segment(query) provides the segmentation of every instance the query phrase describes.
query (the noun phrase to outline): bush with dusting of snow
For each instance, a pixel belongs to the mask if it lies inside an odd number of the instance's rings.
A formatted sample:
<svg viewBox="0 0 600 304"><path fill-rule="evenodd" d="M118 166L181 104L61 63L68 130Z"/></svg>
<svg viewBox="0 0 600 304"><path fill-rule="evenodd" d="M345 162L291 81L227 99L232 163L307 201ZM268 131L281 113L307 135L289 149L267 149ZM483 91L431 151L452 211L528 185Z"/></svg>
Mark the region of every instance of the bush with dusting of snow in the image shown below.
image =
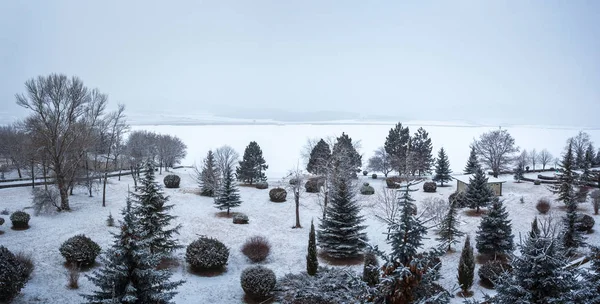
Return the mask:
<svg viewBox="0 0 600 304"><path fill-rule="evenodd" d="M227 263L229 255L229 250L223 243L216 239L207 237L200 237L199 239L193 242L187 247L186 254L186 261L194 271L211 270L217 270L223 268Z"/></svg>
<svg viewBox="0 0 600 304"><path fill-rule="evenodd" d="M365 288L366 284L347 269L336 268L320 267L315 276L310 276L305 272L298 274L288 274L279 280L277 287L276 300L283 303L312 303L316 304L329 303L341 303L354 304L362 303L361 299L365 294Z"/></svg>
<svg viewBox="0 0 600 304"><path fill-rule="evenodd" d="M97 256L101 250L100 246L88 237L82 234L71 237L60 246L59 250L62 256L66 259L67 263L76 265L82 267L93 265Z"/></svg>
<svg viewBox="0 0 600 304"><path fill-rule="evenodd" d="M166 176L163 181L166 188L179 188L180 181L180 177L176 175L171 174Z"/></svg>
<svg viewBox="0 0 600 304"><path fill-rule="evenodd" d="M0 302L10 302L21 290L29 279L29 275L26 266L11 252L6 248L0 245Z"/></svg>
<svg viewBox="0 0 600 304"><path fill-rule="evenodd" d="M276 284L276 277L273 271L265 267L261 266L253 266L247 268L242 272L240 280L242 288L247 295L251 298L255 300L264 300L270 297L274 288Z"/></svg>

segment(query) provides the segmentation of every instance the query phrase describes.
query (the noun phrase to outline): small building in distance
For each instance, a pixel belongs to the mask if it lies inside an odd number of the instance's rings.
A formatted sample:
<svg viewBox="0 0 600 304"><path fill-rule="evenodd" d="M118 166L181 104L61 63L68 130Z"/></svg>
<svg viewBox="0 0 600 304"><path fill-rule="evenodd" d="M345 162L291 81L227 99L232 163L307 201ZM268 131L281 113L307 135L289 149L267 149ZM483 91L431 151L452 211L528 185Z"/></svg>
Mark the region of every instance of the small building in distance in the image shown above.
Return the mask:
<svg viewBox="0 0 600 304"><path fill-rule="evenodd" d="M466 175L454 175L453 177L457 182L457 192L465 192L468 186L473 175L468 174ZM502 196L502 185L507 181L496 178L492 176L488 176L488 185L493 191L496 196Z"/></svg>

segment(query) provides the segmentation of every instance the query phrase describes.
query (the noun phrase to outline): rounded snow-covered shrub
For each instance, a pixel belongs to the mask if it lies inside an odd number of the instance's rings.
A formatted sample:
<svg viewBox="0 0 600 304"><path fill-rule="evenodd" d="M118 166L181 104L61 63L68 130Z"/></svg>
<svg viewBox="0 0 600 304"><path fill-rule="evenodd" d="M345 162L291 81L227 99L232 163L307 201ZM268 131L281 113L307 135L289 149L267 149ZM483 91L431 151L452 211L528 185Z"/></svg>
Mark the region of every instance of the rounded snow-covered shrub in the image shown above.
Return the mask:
<svg viewBox="0 0 600 304"><path fill-rule="evenodd" d="M251 261L256 263L264 261L269 255L271 246L269 242L265 237L261 236L253 236L246 241L242 247L242 253L248 257Z"/></svg>
<svg viewBox="0 0 600 304"><path fill-rule="evenodd" d="M377 179L378 178L377 174L372 174L371 178L372 176L372 179Z"/></svg>
<svg viewBox="0 0 600 304"><path fill-rule="evenodd" d="M179 188L180 180L180 176L171 174L166 176L165 177L163 181L166 188Z"/></svg>
<svg viewBox="0 0 600 304"><path fill-rule="evenodd" d="M458 208L463 208L468 207L468 202L466 198L466 194L463 192L453 192L449 197L449 203L452 204L456 204L454 205Z"/></svg>
<svg viewBox="0 0 600 304"><path fill-rule="evenodd" d="M595 222L594 218L589 215L585 214L582 214L577 217L577 230L581 231L583 232L592 230L595 224Z"/></svg>
<svg viewBox="0 0 600 304"><path fill-rule="evenodd" d="M28 213L21 211L15 211L10 217L10 219L12 223L13 228L19 229L23 229L30 228L28 224L30 219L30 215Z"/></svg>
<svg viewBox="0 0 600 304"><path fill-rule="evenodd" d="M4 303L4 302L8 303L16 296L17 296L28 280L29 276L27 268L13 253L3 246L0 246L0 302Z"/></svg>
<svg viewBox="0 0 600 304"><path fill-rule="evenodd" d="M535 181L534 179L534 185L541 185L541 181L536 179Z"/></svg>
<svg viewBox="0 0 600 304"><path fill-rule="evenodd" d="M549 200L544 198L540 199L539 199L537 204L536 205L536 209L542 214L546 214L550 211L551 207L551 204Z"/></svg>
<svg viewBox="0 0 600 304"><path fill-rule="evenodd" d="M325 180L323 178L317 177L319 178L312 178L308 180L305 184L305 186L306 192L311 193L317 193L321 190L320 189L324 184Z"/></svg>
<svg viewBox="0 0 600 304"><path fill-rule="evenodd" d="M364 176L367 176L368 175L368 171L365 170L362 172Z"/></svg>
<svg viewBox="0 0 600 304"><path fill-rule="evenodd" d="M269 185L266 181L263 181L256 183L255 188L258 189L264 190L262 189L268 189Z"/></svg>
<svg viewBox="0 0 600 304"><path fill-rule="evenodd" d="M432 193L437 191L436 190L437 186L435 182L426 182L423 184L423 188L424 192Z"/></svg>
<svg viewBox="0 0 600 304"><path fill-rule="evenodd" d="M246 294L251 298L255 300L263 300L268 298L271 294L276 284L276 277L273 271L265 267L261 266L254 266L246 268L242 273L241 276L241 284L242 288Z"/></svg>
<svg viewBox="0 0 600 304"><path fill-rule="evenodd" d="M376 192L375 191L373 187L368 184L370 183L364 183L362 187L360 189L360 193L364 195L372 195Z"/></svg>
<svg viewBox="0 0 600 304"><path fill-rule="evenodd" d="M495 283L502 273L507 272L512 272L512 266L508 263L496 260L494 261L490 261L484 264L479 268L478 273L482 284L494 288Z"/></svg>
<svg viewBox="0 0 600 304"><path fill-rule="evenodd" d="M197 271L208 270L215 270L222 269L227 263L229 255L229 250L223 243L216 239L207 237L201 237L193 242L187 247L186 254L186 261L192 269Z"/></svg>
<svg viewBox="0 0 600 304"><path fill-rule="evenodd" d="M389 177L385 179L387 187L391 189L396 189L400 188L401 184L401 183L405 180L400 177L396 176L392 176L394 177Z"/></svg>
<svg viewBox="0 0 600 304"><path fill-rule="evenodd" d="M0 225L3 225L5 221L4 218L0 217Z"/></svg>
<svg viewBox="0 0 600 304"><path fill-rule="evenodd" d="M233 223L236 224L248 224L249 220L248 216L244 214L240 213L233 215Z"/></svg>
<svg viewBox="0 0 600 304"><path fill-rule="evenodd" d="M75 264L80 267L84 267L88 266L93 265L97 256L101 250L100 246L85 235L82 234L71 237L60 246L59 250L61 254L66 260L68 264Z"/></svg>
<svg viewBox="0 0 600 304"><path fill-rule="evenodd" d="M271 201L274 202L286 202L287 192L285 189L281 188L274 188L269 191L269 196Z"/></svg>

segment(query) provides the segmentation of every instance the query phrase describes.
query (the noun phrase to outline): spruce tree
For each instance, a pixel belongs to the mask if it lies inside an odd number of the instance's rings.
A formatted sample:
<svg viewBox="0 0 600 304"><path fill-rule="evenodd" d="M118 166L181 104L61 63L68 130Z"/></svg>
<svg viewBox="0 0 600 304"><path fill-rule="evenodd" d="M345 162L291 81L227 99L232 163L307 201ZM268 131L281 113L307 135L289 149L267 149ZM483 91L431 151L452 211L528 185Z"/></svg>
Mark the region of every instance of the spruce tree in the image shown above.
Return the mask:
<svg viewBox="0 0 600 304"><path fill-rule="evenodd" d="M310 153L310 157L307 166L307 172L318 175L323 175L327 173L328 166L329 160L331 156L331 151L329 145L321 138L318 143L314 146Z"/></svg>
<svg viewBox="0 0 600 304"><path fill-rule="evenodd" d="M233 173L230 167L224 173L223 179L220 187L215 197L214 203L216 208L220 210L227 210L227 215L231 214L230 213L230 209L233 208L238 207L242 202L240 198L239 191L233 177Z"/></svg>
<svg viewBox="0 0 600 304"><path fill-rule="evenodd" d="M380 277L379 268L379 264L376 255L370 251L365 254L363 266L363 280L367 285L372 287L378 284Z"/></svg>
<svg viewBox="0 0 600 304"><path fill-rule="evenodd" d="M442 246L446 248L446 251L450 251L453 244L459 243L458 238L462 237L465 234L459 230L458 227L460 223L459 220L456 203L451 201L450 203L448 211L440 225L439 232L439 238L436 239L442 242Z"/></svg>
<svg viewBox="0 0 600 304"><path fill-rule="evenodd" d="M218 168L216 164L213 152L209 150L205 159L203 163L203 167L200 175L201 195L203 196L214 197L215 193L217 192L219 183L220 175Z"/></svg>
<svg viewBox="0 0 600 304"><path fill-rule="evenodd" d="M317 237L321 249L328 255L333 258L352 258L360 256L366 245L367 236L363 230L367 227L362 224L364 220L363 216L359 215L360 211L360 206L355 199L356 191L349 176L342 173L335 176L331 191L331 195L327 207L327 217L321 220Z"/></svg>
<svg viewBox="0 0 600 304"><path fill-rule="evenodd" d="M594 160L594 153L592 144L589 144L588 147L585 152L584 159L581 169L582 169L582 174L581 172L580 179L583 184L584 184L588 182L592 179L592 173L590 169L592 168Z"/></svg>
<svg viewBox="0 0 600 304"><path fill-rule="evenodd" d="M579 217L577 210L577 204L574 200L567 204L567 211L565 215L562 219L563 227L563 231L562 235L563 239L563 245L569 249L573 249L582 246L584 243L584 237L582 233L578 228L578 223L577 221Z"/></svg>
<svg viewBox="0 0 600 304"><path fill-rule="evenodd" d="M531 230L529 233L529 238L535 238L541 235L541 231L538 225L538 221L536 216L533 221L531 226Z"/></svg>
<svg viewBox="0 0 600 304"><path fill-rule="evenodd" d="M262 151L258 144L253 140L245 149L242 161L240 161L236 171L238 180L251 185L255 182L261 181L265 181L267 179L264 171L268 168L262 154Z"/></svg>
<svg viewBox="0 0 600 304"><path fill-rule="evenodd" d="M461 255L459 262L458 270L458 274L457 278L462 292L462 296L465 297L469 295L471 291L469 291L473 284L474 279L475 261L473 252L473 248L470 243L470 238L471 237L467 236L465 242Z"/></svg>
<svg viewBox="0 0 600 304"><path fill-rule="evenodd" d="M128 197L126 208L122 210L123 220L120 224L121 229L119 234L113 234L114 240L112 247L101 257L104 266L87 277L99 290L87 295L82 295L88 303L100 304L117 303L130 303L134 304L153 303L163 304L172 303L171 299L176 295L175 289L184 281L170 282L171 274L168 270L156 270L162 256L158 254L153 254L150 250L151 240L143 237L143 234L132 211L131 201Z"/></svg>
<svg viewBox="0 0 600 304"><path fill-rule="evenodd" d="M482 219L477 231L476 242L476 247L479 253L493 256L498 255L506 255L512 252L514 245L511 222L508 218L508 213L502 202L498 198L494 198L494 200L486 215Z"/></svg>
<svg viewBox="0 0 600 304"><path fill-rule="evenodd" d="M139 194L134 193L132 194L134 202L133 212L139 220L139 226L141 230L141 236L149 241L149 245L150 251L154 254L159 254L167 258L174 250L182 247L174 237L178 232L182 225L171 226L171 222L177 217L169 214L169 212L173 207L173 205L166 205L169 199L162 191L161 187L155 180L154 171L154 163L148 162L146 166L146 172L141 182L141 186L138 188Z"/></svg>
<svg viewBox="0 0 600 304"><path fill-rule="evenodd" d="M485 175L484 171L479 167L478 167L473 177L469 179L469 185L468 185L465 197L468 204L471 209L476 209L476 212L479 213L481 207L486 207L493 200L494 194L490 187L488 185L488 179Z"/></svg>
<svg viewBox="0 0 600 304"><path fill-rule="evenodd" d="M412 167L413 171L418 171L419 176L430 173L433 162L432 149L432 143L428 133L423 128L419 128L412 138L410 142L410 147Z"/></svg>
<svg viewBox="0 0 600 304"><path fill-rule="evenodd" d="M594 167L600 166L600 150L599 148L594 159Z"/></svg>
<svg viewBox="0 0 600 304"><path fill-rule="evenodd" d="M477 170L480 166L477 157L476 151L474 146L471 146L471 148L470 155L465 168L464 170L464 174L475 174Z"/></svg>
<svg viewBox="0 0 600 304"><path fill-rule="evenodd" d="M391 157L393 166L398 172L401 175L406 173L406 166L408 154L408 150L410 142L410 133L408 127L403 127L401 123L398 123L394 128L390 129L389 133L386 139L384 147L386 151Z"/></svg>
<svg viewBox="0 0 600 304"><path fill-rule="evenodd" d="M390 237L389 242L392 248L391 254L395 260L406 266L416 255L418 250L423 244L423 239L427 232L427 228L416 217L417 209L413 199L410 194L412 190L408 184L402 190L402 194L397 205L400 211L398 218L389 224Z"/></svg>
<svg viewBox="0 0 600 304"><path fill-rule="evenodd" d="M311 227L309 235L308 250L306 258L307 264L307 273L312 276L316 275L318 268L318 261L316 243L315 234L315 230L314 225L312 220L311 222Z"/></svg>
<svg viewBox="0 0 600 304"><path fill-rule="evenodd" d="M356 176L356 171L357 173L362 165L362 157L357 151L354 146L350 137L347 134L343 133L340 137L338 137L336 142L333 147L332 153L332 157L333 157L344 162L349 169L353 176Z"/></svg>
<svg viewBox="0 0 600 304"><path fill-rule="evenodd" d="M561 167L557 176L558 184L554 185L550 189L559 196L557 200L562 202L566 205L572 202L575 203L575 192L574 190L575 178L573 170L574 170L574 161L573 154L572 143L569 143L567 150L561 162Z"/></svg>
<svg viewBox="0 0 600 304"><path fill-rule="evenodd" d="M595 304L600 304L600 248L593 246L590 249L590 253L588 257L590 261L589 271L583 272L583 278L585 282L583 289L587 297L586 303Z"/></svg>
<svg viewBox="0 0 600 304"><path fill-rule="evenodd" d="M448 158L443 147L442 147L438 153L438 156L435 167L435 174L432 181L440 182L441 186L444 187L444 182L448 182L452 180L450 165Z"/></svg>
<svg viewBox="0 0 600 304"><path fill-rule="evenodd" d="M518 161L516 166L514 170L514 180L516 180L519 184L521 181L524 177L524 165L522 161Z"/></svg>

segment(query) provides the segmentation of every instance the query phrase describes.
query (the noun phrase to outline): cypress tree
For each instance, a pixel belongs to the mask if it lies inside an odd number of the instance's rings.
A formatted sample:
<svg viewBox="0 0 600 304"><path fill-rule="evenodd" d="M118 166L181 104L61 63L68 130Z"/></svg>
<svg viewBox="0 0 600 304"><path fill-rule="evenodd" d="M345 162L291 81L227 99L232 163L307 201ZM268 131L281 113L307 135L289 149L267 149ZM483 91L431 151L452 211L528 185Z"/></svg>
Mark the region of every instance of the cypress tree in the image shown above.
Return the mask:
<svg viewBox="0 0 600 304"><path fill-rule="evenodd" d="M470 238L471 237L467 236L465 242L461 255L459 262L458 271L458 277L457 277L460 287L462 291L462 296L465 297L469 295L471 291L469 291L473 284L474 279L475 261L473 252L473 248L470 243Z"/></svg>
<svg viewBox="0 0 600 304"><path fill-rule="evenodd" d="M476 242L477 249L480 254L495 255L505 255L513 251L514 245L511 222L508 218L508 213L502 202L498 198L494 198L494 200L486 215L482 219L477 231Z"/></svg>
<svg viewBox="0 0 600 304"><path fill-rule="evenodd" d="M214 203L216 208L220 210L227 210L227 215L231 214L230 213L230 209L233 208L238 207L242 202L240 198L239 191L233 177L233 174L231 168L228 168L224 174L223 180L219 189L215 197Z"/></svg>
<svg viewBox="0 0 600 304"><path fill-rule="evenodd" d="M435 174L432 181L440 182L441 186L444 187L444 182L448 182L452 180L450 165L448 158L443 147L442 147L438 153L438 157L436 163L435 170Z"/></svg>
<svg viewBox="0 0 600 304"><path fill-rule="evenodd" d="M476 151L474 146L471 146L471 148L470 155L465 168L464 170L464 174L475 174L477 170L480 166L477 157Z"/></svg>
<svg viewBox="0 0 600 304"><path fill-rule="evenodd" d="M267 179L264 171L268 168L262 154L262 151L258 144L253 140L245 149L242 161L240 161L236 171L237 175L237 179L251 185L255 182L261 181L265 181Z"/></svg>
<svg viewBox="0 0 600 304"><path fill-rule="evenodd" d="M134 206L133 212L139 220L139 225L142 237L148 240L150 251L154 254L159 254L164 257L168 257L170 253L177 249L182 247L174 237L182 226L180 225L170 228L172 221L177 217L169 214L169 212L173 207L173 205L166 205L169 199L162 191L161 187L155 180L154 171L154 164L148 162L146 166L146 172L141 182L141 187L138 187L139 194L133 193Z"/></svg>
<svg viewBox="0 0 600 304"><path fill-rule="evenodd" d="M479 213L481 207L486 207L492 200L494 196L493 192L488 185L488 179L485 175L484 171L479 167L478 167L474 176L470 178L465 197L471 209L476 209L477 213Z"/></svg>
<svg viewBox="0 0 600 304"><path fill-rule="evenodd" d="M219 179L219 171L215 161L213 151L209 150L205 159L203 163L204 163L200 176L201 194L203 196L215 197L214 196L218 189Z"/></svg>
<svg viewBox="0 0 600 304"><path fill-rule="evenodd" d="M152 253L150 249L151 239L144 238L131 207L131 200L127 198L127 207L122 210L123 220L120 224L121 229L119 234L113 234L114 240L112 247L101 257L104 266L99 270L86 277L99 289L88 295L81 295L90 303L98 304L115 303L133 303L137 304L148 303L156 303L161 304L174 303L170 300L176 295L175 289L184 281L170 282L171 273L169 271L156 269L162 256L160 254Z"/></svg>
<svg viewBox="0 0 600 304"><path fill-rule="evenodd" d="M311 222L311 227L309 235L308 250L307 249L308 252L306 257L307 265L307 271L308 275L314 276L317 272L318 268L318 261L316 243L315 234L315 230L314 225L312 219Z"/></svg>
<svg viewBox="0 0 600 304"><path fill-rule="evenodd" d="M410 142L410 133L408 127L403 127L401 123L398 123L395 127L390 130L385 142L384 147L387 153L392 157L392 161L393 167L397 170L400 175L406 173L406 166L408 154L408 150Z"/></svg>
<svg viewBox="0 0 600 304"><path fill-rule="evenodd" d="M307 172L318 175L323 175L327 173L327 169L330 157L331 157L331 151L329 145L321 138L319 141L311 151L309 160L307 166Z"/></svg>
<svg viewBox="0 0 600 304"><path fill-rule="evenodd" d="M362 224L365 219L359 215L360 210L360 206L355 199L355 191L350 177L342 172L336 175L332 185L331 194L327 207L327 216L320 221L317 237L320 246L323 251L331 257L336 258L351 258L360 256L366 245L367 236L363 230L367 227Z"/></svg>
<svg viewBox="0 0 600 304"><path fill-rule="evenodd" d="M439 238L436 239L442 242L442 246L447 246L446 251L450 251L452 245L458 243L458 238L465 234L458 229L459 224L459 220L456 203L455 202L451 202L447 213L440 225L439 234Z"/></svg>

